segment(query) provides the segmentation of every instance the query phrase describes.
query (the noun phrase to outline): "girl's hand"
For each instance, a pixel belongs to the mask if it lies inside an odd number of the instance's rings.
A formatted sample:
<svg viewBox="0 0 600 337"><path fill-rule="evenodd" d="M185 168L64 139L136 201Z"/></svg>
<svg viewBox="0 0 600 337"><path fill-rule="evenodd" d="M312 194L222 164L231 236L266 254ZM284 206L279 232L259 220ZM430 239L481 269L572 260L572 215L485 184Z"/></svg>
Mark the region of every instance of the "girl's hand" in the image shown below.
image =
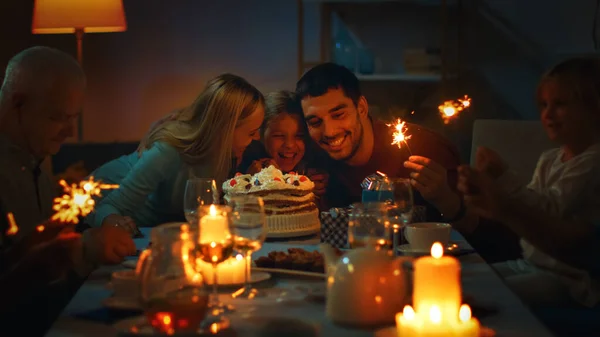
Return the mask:
<svg viewBox="0 0 600 337"><path fill-rule="evenodd" d="M475 166L477 170L481 172L486 174L493 179L497 179L508 170L508 166L500 156L498 153L486 147L479 147L476 152L475 162Z"/></svg>
<svg viewBox="0 0 600 337"><path fill-rule="evenodd" d="M313 193L319 197L325 194L328 183L329 175L327 172L315 169L308 169L307 176L315 185Z"/></svg>
<svg viewBox="0 0 600 337"><path fill-rule="evenodd" d="M275 161L271 158L265 158L257 160L256 160L252 162L252 163L249 167L246 173L249 174L255 174L259 172L264 168L266 168L272 165L279 169L279 167Z"/></svg>
<svg viewBox="0 0 600 337"><path fill-rule="evenodd" d="M478 215L489 219L501 221L502 219L506 197L496 185L489 175L476 169L466 166L462 166L457 169L459 174L458 181L458 189L464 196L466 205Z"/></svg>

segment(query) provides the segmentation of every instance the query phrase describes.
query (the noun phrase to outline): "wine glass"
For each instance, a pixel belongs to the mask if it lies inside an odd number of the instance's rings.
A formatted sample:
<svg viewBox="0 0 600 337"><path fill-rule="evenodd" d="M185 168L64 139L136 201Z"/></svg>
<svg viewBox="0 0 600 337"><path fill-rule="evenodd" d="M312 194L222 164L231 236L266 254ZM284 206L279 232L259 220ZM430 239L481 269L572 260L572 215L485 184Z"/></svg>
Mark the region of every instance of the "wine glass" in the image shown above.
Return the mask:
<svg viewBox="0 0 600 337"><path fill-rule="evenodd" d="M215 180L211 178L191 178L187 180L184 196L184 213L187 221L191 224L196 224L198 220L196 214L199 206L214 204L219 204L219 194Z"/></svg>
<svg viewBox="0 0 600 337"><path fill-rule="evenodd" d="M264 295L250 285L250 274L252 259L252 253L260 249L267 235L267 230L266 219L263 198L254 196L237 196L232 198L228 201L228 205L232 208L232 229L235 235L235 249L243 253L246 260L245 275L245 286L232 294L232 298L239 298L250 299Z"/></svg>
<svg viewBox="0 0 600 337"><path fill-rule="evenodd" d="M188 224L170 224L153 228L151 235L153 244L146 258L140 262L140 291L142 308L149 324L158 332L165 334L186 333L196 333L208 310L208 293L205 288L202 280L189 265L188 258L189 251L193 249L193 242L190 237L191 231Z"/></svg>
<svg viewBox="0 0 600 337"><path fill-rule="evenodd" d="M348 232L348 240L350 248L373 247L376 249L389 249L390 242L390 223L388 220L388 203L382 202L369 202L365 203L355 203L349 215Z"/></svg>
<svg viewBox="0 0 600 337"><path fill-rule="evenodd" d="M393 230L393 251L396 255L399 244L402 240L401 236L402 230L407 224L411 222L413 211L414 203L412 187L409 179L401 178L396 178L391 180L393 191L393 203L394 207L388 209L389 212L388 217Z"/></svg>
<svg viewBox="0 0 600 337"><path fill-rule="evenodd" d="M231 257L234 247L234 234L231 229L231 209L229 206L212 204L198 207L198 232L196 246L197 257L207 263L211 264L212 268L213 281L212 283L213 289L209 307L212 313L203 324L210 328L217 326L219 330L227 327L229 322L223 315L224 312L233 310L232 306L227 306L219 301L217 288L218 282L218 276L217 269L218 265Z"/></svg>

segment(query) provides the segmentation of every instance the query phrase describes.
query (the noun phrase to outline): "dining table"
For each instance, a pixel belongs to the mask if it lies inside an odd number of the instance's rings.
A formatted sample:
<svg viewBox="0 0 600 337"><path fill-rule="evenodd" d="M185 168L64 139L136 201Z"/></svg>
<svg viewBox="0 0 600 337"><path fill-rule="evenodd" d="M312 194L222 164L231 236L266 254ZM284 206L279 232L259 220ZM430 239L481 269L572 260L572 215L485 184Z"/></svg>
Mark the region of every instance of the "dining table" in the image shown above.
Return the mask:
<svg viewBox="0 0 600 337"><path fill-rule="evenodd" d="M219 297L222 302L233 305L236 309L228 315L232 327L217 334L225 336L308 336L378 337L397 336L392 323L390 327L370 328L356 328L336 325L326 317L325 298L313 298L302 291L314 287L325 287L325 277L300 277L272 272L268 280L253 285L266 295L255 299L232 299L231 294L236 288L219 287ZM475 252L458 256L461 266L461 280L463 293L470 298L473 315L484 326L490 329L499 337L544 337L553 335L508 287L492 268ZM135 336L152 336L152 333L125 334L129 325L138 324L144 320L142 312L117 310L106 306L106 302L113 294L107 285L113 272L127 267L121 265L100 267L89 276L64 309L45 336L52 337L65 337L88 336L92 337ZM321 237L317 234L312 236L265 242L260 250L253 254L254 259L274 251L286 251L291 247L303 248L309 251L318 249ZM143 238L133 240L141 251L148 247L150 229L142 228ZM452 241L468 245L458 232L452 232Z"/></svg>

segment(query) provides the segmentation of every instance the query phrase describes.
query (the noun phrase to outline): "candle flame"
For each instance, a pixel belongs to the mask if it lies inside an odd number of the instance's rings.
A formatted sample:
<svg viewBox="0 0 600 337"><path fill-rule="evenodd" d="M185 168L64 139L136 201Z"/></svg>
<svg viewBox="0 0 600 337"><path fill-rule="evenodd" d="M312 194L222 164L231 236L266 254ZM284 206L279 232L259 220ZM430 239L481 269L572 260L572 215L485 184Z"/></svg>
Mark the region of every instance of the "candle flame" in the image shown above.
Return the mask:
<svg viewBox="0 0 600 337"><path fill-rule="evenodd" d="M94 196L101 196L102 190L111 189L116 189L120 185L112 184L104 184L100 181L94 181L93 175L89 180L82 181L77 184L68 185L64 179L58 183L62 186L65 193L62 197L54 199L53 210L57 212L51 218L52 221L58 221L62 223L67 223L78 224L80 216L85 216L93 211L95 204Z"/></svg>
<svg viewBox="0 0 600 337"><path fill-rule="evenodd" d="M217 212L216 208L214 204L211 204L209 208L209 213L212 217L213 216L217 215Z"/></svg>
<svg viewBox="0 0 600 337"><path fill-rule="evenodd" d="M430 321L435 324L439 324L441 322L442 318L442 314L440 308L436 305L432 305L430 309L429 315L430 317Z"/></svg>
<svg viewBox="0 0 600 337"><path fill-rule="evenodd" d="M411 138L411 135L406 135L407 127L405 126L406 122L401 120L402 119L397 119L396 123L394 125L390 124L387 124L388 127L392 127L392 125L394 129L393 138L391 145L397 145L399 149L400 147L401 149L403 142L408 148L407 140Z"/></svg>
<svg viewBox="0 0 600 337"><path fill-rule="evenodd" d="M469 108L471 104L471 98L466 95L462 98L459 98L455 100L448 100L443 102L438 108L439 111L443 119L445 124L449 123L451 119L455 118L459 113L465 109Z"/></svg>
<svg viewBox="0 0 600 337"><path fill-rule="evenodd" d="M412 320L415 318L415 314L414 310L410 305L406 305L403 309L403 316L408 320Z"/></svg>
<svg viewBox="0 0 600 337"><path fill-rule="evenodd" d="M18 233L19 229L14 218L14 216L12 212L9 212L7 215L8 224L9 226L7 230L6 231L6 235L9 236L15 235Z"/></svg>
<svg viewBox="0 0 600 337"><path fill-rule="evenodd" d="M466 304L462 304L459 310L459 318L461 322L467 322L471 319L472 315L472 313L470 307Z"/></svg>
<svg viewBox="0 0 600 337"><path fill-rule="evenodd" d="M431 256L437 259L441 258L443 255L443 247L441 243L437 242L436 242L432 245L431 250Z"/></svg>

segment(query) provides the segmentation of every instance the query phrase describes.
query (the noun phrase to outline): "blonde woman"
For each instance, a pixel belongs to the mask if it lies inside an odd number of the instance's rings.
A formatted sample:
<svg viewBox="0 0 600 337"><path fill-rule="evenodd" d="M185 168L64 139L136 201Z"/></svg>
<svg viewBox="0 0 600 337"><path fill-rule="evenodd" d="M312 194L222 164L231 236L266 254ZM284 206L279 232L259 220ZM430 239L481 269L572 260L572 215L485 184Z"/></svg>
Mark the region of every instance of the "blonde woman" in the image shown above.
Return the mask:
<svg viewBox="0 0 600 337"><path fill-rule="evenodd" d="M264 97L257 89L242 78L231 74L224 74L208 82L206 87L191 105L181 110L174 116L153 127L145 138L141 156L137 151L108 163L93 172L94 177L110 183L119 183L120 187L106 195L99 203L95 213L85 220L92 226L105 225L131 227L135 224L139 226L153 226L165 222L183 219L183 198L186 181L190 176L215 178L218 187L239 163L245 149L251 141L260 139L260 127L264 118Z"/></svg>

